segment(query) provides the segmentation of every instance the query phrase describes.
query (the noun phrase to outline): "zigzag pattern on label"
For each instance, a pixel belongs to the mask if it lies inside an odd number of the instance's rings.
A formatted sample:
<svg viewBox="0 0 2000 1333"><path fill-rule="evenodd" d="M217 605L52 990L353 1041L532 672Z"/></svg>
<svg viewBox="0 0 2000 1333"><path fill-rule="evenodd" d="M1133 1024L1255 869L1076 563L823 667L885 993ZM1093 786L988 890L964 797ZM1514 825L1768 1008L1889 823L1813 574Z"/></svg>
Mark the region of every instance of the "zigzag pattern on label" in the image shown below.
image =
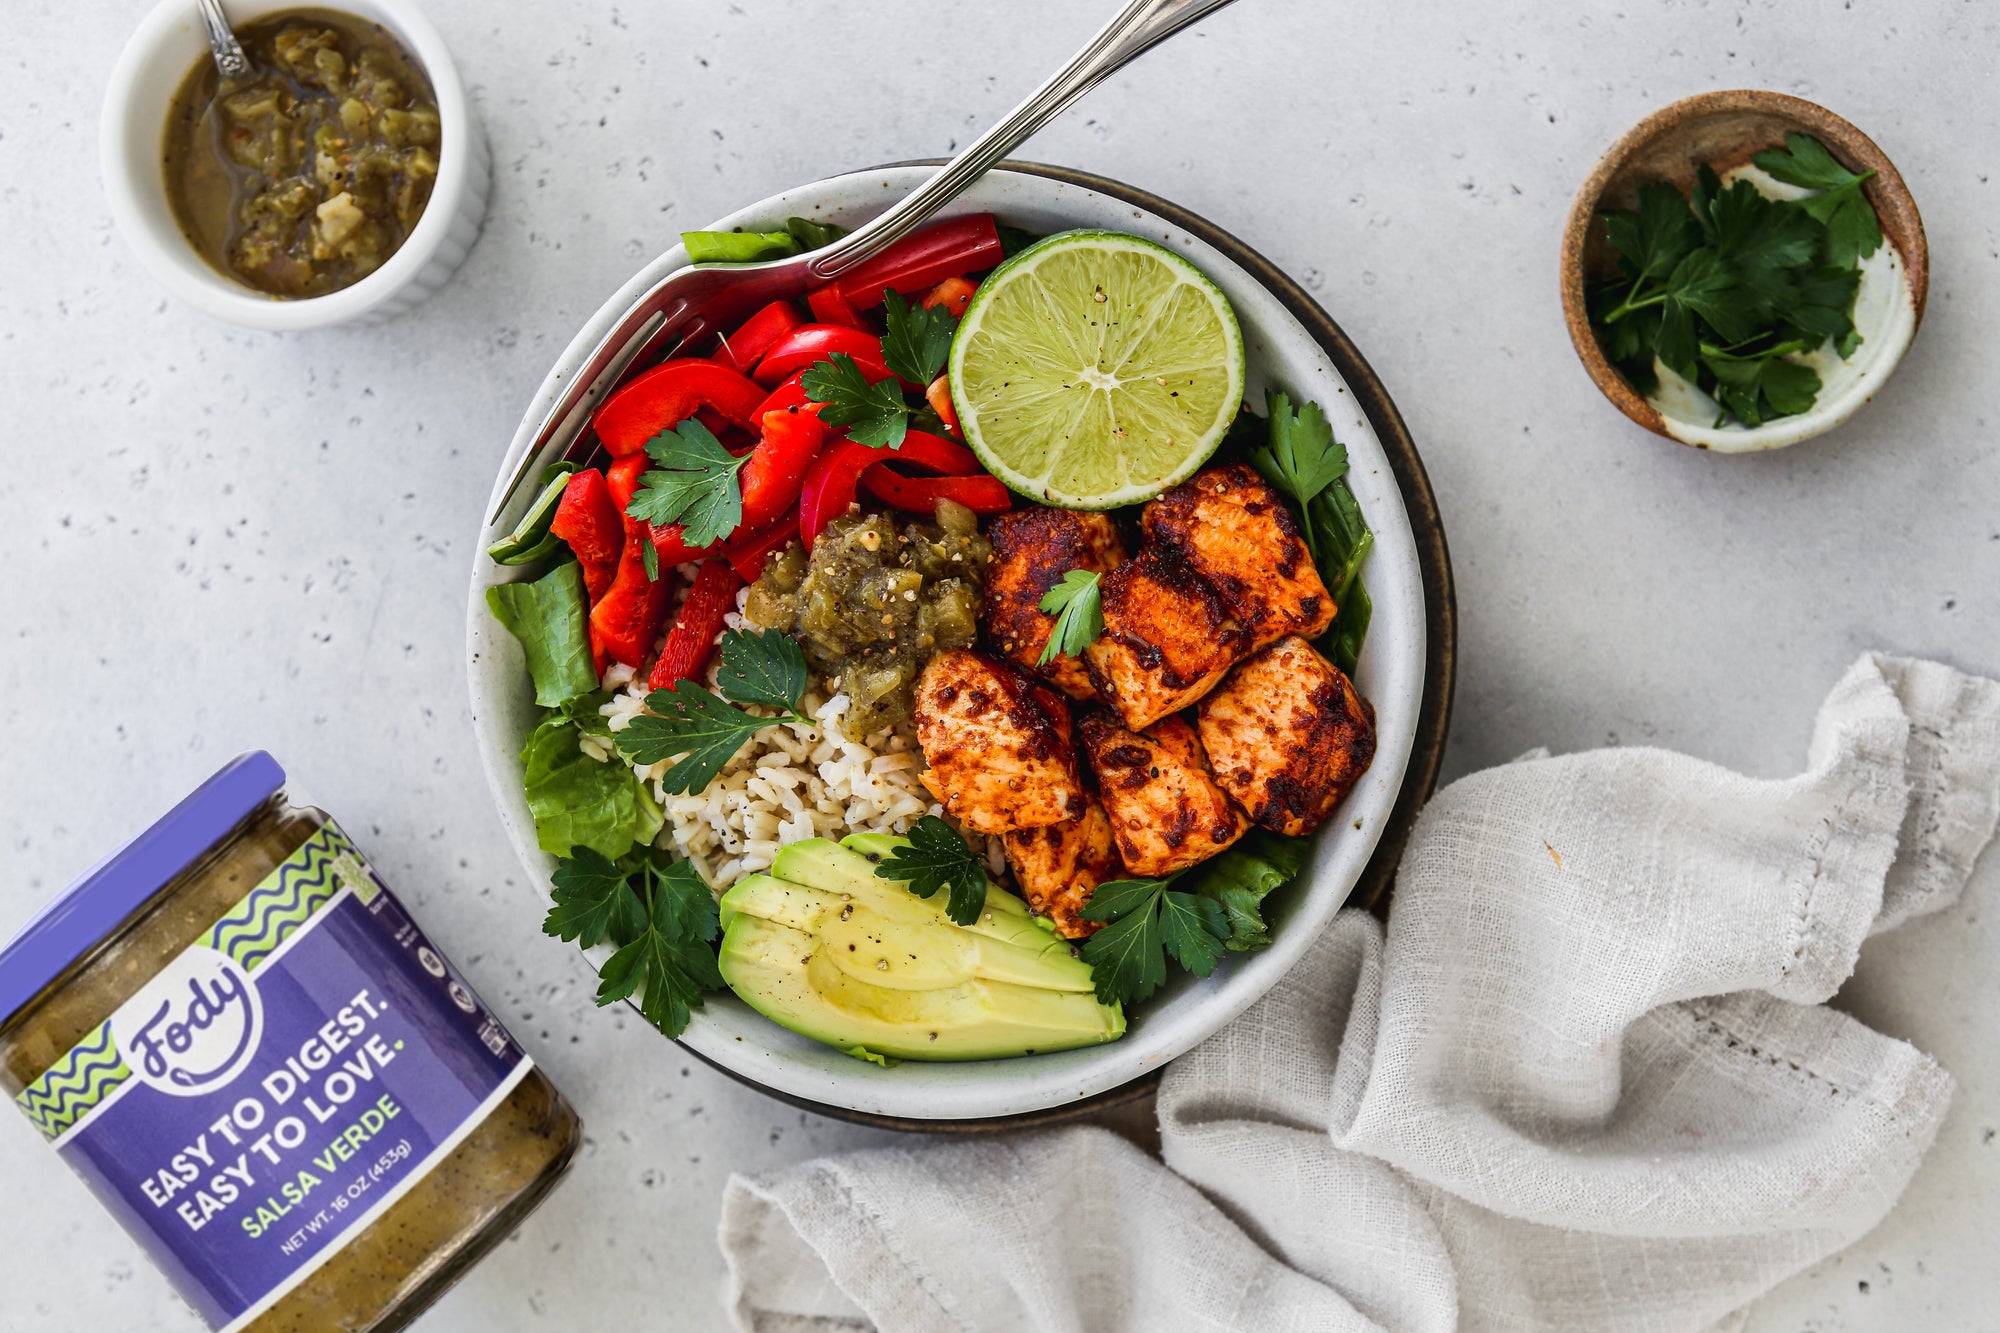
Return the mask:
<svg viewBox="0 0 2000 1333"><path fill-rule="evenodd" d="M356 848L331 822L310 837L198 941L233 958L246 972L254 969L341 890L346 878L367 872ZM96 1031L75 1046L16 1097L17 1103L47 1138L60 1137L133 1075L115 1047L108 1018Z"/></svg>
<svg viewBox="0 0 2000 1333"><path fill-rule="evenodd" d="M253 971L294 931L337 894L343 885L336 866L342 855L357 854L353 846L336 827L328 823L304 843L256 889L218 921L204 942L235 960L246 971Z"/></svg>
<svg viewBox="0 0 2000 1333"><path fill-rule="evenodd" d="M76 1045L15 1099L46 1138L55 1140L133 1075L114 1044L108 1019L88 1038Z"/></svg>

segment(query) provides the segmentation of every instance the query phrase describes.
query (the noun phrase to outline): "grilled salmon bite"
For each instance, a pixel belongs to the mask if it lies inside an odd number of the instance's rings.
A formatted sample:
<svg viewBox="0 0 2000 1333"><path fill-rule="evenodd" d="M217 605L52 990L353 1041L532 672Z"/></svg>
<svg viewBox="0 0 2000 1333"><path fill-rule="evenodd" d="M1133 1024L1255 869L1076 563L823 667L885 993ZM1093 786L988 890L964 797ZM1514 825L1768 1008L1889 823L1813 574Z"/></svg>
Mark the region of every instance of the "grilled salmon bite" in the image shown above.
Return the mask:
<svg viewBox="0 0 2000 1333"><path fill-rule="evenodd" d="M1203 861L1229 846L1248 830L1249 821L1212 778L1193 728L1179 716L1166 718L1144 733L1135 733L1100 715L1091 715L1078 724L1083 744L1097 781L1119 855L1128 874L1146 877L1162 876Z"/></svg>
<svg viewBox="0 0 2000 1333"><path fill-rule="evenodd" d="M1037 664L1053 630L1057 617L1040 609L1041 599L1073 569L1107 573L1125 561L1125 552L1116 527L1106 514L1035 506L995 516L987 533L994 552L986 573L984 616L987 639L1017 667L1048 680L1073 698L1088 699L1096 695L1083 663L1073 656L1056 656L1045 667Z"/></svg>
<svg viewBox="0 0 2000 1333"><path fill-rule="evenodd" d="M1235 463L1206 470L1146 504L1141 524L1149 545L1173 550L1215 587L1231 617L1244 629L1253 650L1293 633L1314 639L1329 627L1337 611L1285 502L1261 475L1248 465Z"/></svg>
<svg viewBox="0 0 2000 1333"><path fill-rule="evenodd" d="M1376 741L1372 715L1343 672L1294 635L1278 641L1240 664L1199 707L1199 735L1218 783L1264 827L1293 837L1311 833L1327 818L1372 762Z"/></svg>
<svg viewBox="0 0 2000 1333"><path fill-rule="evenodd" d="M992 835L1055 824L1085 814L1085 793L1079 779L1067 701L1057 692L1032 682L988 656L966 649L953 649L935 655L920 678L914 704L919 742L930 768L920 778L954 818L971 831Z"/></svg>
<svg viewBox="0 0 2000 1333"><path fill-rule="evenodd" d="M1149 547L1102 578L1099 584L1104 633L1085 650L1085 662L1098 693L1115 708L1127 728L1138 731L1200 699L1221 679L1226 670L1248 650L1245 635L1229 615L1220 595L1188 562L1172 551Z"/></svg>
<svg viewBox="0 0 2000 1333"><path fill-rule="evenodd" d="M1080 939L1096 931L1100 925L1078 915L1100 884L1124 874L1106 811L1097 797L1086 794L1086 810L1080 818L1033 829L1017 830L1003 836L1007 858L1024 896L1035 911L1049 918L1063 938Z"/></svg>

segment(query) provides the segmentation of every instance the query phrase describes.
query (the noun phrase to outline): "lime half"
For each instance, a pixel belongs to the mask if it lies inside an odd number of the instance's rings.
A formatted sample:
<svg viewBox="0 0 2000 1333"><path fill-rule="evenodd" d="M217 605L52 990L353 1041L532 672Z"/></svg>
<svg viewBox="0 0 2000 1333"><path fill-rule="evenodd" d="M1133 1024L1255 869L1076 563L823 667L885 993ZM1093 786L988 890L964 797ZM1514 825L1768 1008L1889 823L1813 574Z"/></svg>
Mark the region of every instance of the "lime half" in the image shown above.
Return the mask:
<svg viewBox="0 0 2000 1333"><path fill-rule="evenodd" d="M952 397L965 439L992 473L1021 494L1069 509L1105 509L1144 501L1190 476L1213 452L1238 413L1245 379L1243 337L1224 294L1188 260L1139 236L1100 230L1079 230L1052 235L1020 252L982 281L959 325L948 362Z"/></svg>

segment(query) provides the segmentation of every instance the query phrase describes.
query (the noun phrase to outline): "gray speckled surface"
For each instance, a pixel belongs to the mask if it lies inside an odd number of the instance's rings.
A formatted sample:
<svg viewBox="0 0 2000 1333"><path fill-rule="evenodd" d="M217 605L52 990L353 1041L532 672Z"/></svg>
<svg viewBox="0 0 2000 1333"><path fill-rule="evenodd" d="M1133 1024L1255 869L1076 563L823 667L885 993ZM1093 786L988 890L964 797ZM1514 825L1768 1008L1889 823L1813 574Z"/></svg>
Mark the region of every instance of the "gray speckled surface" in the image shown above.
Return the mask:
<svg viewBox="0 0 2000 1333"><path fill-rule="evenodd" d="M1980 3L1919 0L1351 5L1245 0L1097 92L1023 154L1118 176L1203 212L1303 278L1383 374L1426 453L1456 553L1464 640L1451 773L1549 746L1659 743L1773 776L1795 770L1820 695L1858 650L1881 645L2000 675L2000 390L1991 352L2000 335L2000 87L1990 78L2000 13ZM6 928L237 749L269 747L346 826L583 1109L590 1140L570 1181L503 1251L445 1299L423 1328L721 1327L713 1222L724 1177L883 1137L788 1110L695 1065L621 1013L596 1013L580 961L544 938L477 774L460 666L463 588L481 501L522 404L582 317L675 232L796 181L877 161L944 152L989 121L1084 37L1104 3L876 4L766 3L591 6L432 0L494 145L497 186L484 237L450 288L382 329L272 337L214 325L166 301L113 233L97 187L95 133L101 84L140 4L9 0L0 78L0 566L8 570L0 710L10 761L0 782L0 928ZM1552 280L1558 225L1595 153L1641 114L1691 91L1749 84L1822 100L1872 133L1903 169L1930 227L1935 273L1927 325L1882 399L1835 436L1767 457L1709 457L1647 438L1600 401L1567 346ZM1994 915L2000 865L1991 857L1959 910L1871 943L1845 1004L1937 1055L1962 1081L1950 1123L1908 1198L1877 1234L1770 1297L1749 1319L1753 1331L1997 1327L1989 1246L2000 1180L2000 985ZM193 1328L154 1272L23 1122L0 1124L0 1328Z"/></svg>

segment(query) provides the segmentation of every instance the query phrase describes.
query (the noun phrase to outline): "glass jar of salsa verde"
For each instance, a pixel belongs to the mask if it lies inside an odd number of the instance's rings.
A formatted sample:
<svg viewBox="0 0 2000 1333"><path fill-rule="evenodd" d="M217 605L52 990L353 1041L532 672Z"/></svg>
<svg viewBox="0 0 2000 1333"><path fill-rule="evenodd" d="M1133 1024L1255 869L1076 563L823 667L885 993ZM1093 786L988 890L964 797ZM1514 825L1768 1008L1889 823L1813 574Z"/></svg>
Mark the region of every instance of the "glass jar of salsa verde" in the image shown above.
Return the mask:
<svg viewBox="0 0 2000 1333"><path fill-rule="evenodd" d="M580 1139L578 1116L396 901L336 824L319 810L287 804L282 768L261 751L236 758L156 824L59 895L0 954L0 1084L214 1329L266 1332L399 1329L514 1228L562 1176Z"/></svg>

